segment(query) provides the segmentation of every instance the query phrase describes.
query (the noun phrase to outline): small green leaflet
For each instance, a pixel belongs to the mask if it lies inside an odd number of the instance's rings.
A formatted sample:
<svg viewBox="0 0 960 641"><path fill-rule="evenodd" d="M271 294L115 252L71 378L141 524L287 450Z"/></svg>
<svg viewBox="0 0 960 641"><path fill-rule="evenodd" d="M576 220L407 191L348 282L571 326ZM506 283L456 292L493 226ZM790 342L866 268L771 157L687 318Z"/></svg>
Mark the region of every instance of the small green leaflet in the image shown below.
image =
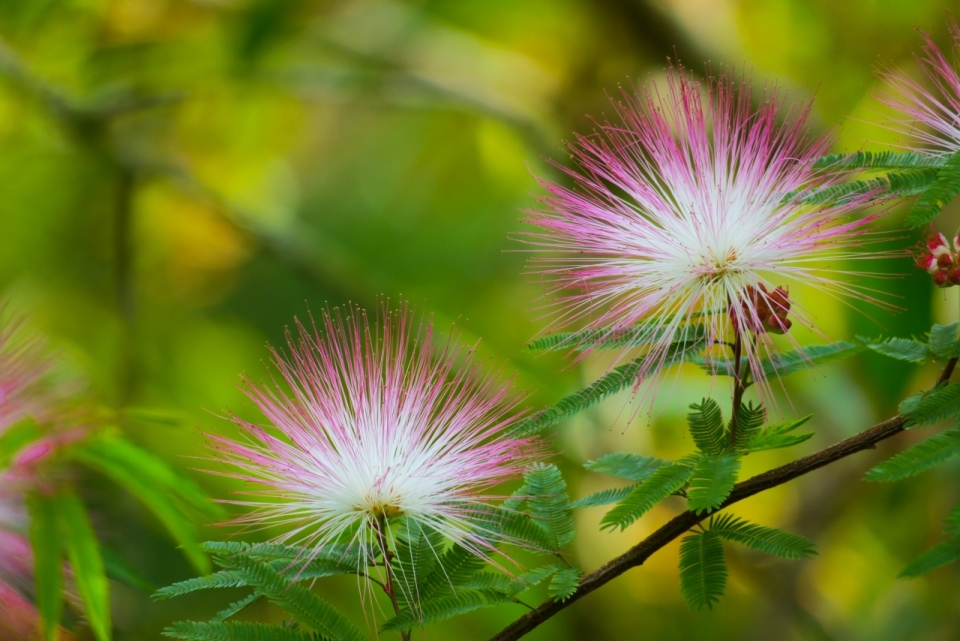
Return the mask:
<svg viewBox="0 0 960 641"><path fill-rule="evenodd" d="M858 353L864 349L864 345L845 342L841 341L830 345L808 345L799 350L793 350L780 354L775 354L762 360L763 373L768 377L781 377L851 356ZM695 357L688 360L699 364L708 373L716 375L733 376L732 364L725 360Z"/></svg>
<svg viewBox="0 0 960 641"><path fill-rule="evenodd" d="M748 452L755 452L790 447L806 441L813 436L812 432L793 434L793 431L811 419L812 414L797 420L768 427L750 437L743 449Z"/></svg>
<svg viewBox="0 0 960 641"><path fill-rule="evenodd" d="M737 454L727 453L723 454L703 454L698 458L689 482L687 493L688 508L698 514L718 508L729 495L737 481L740 467L740 459Z"/></svg>
<svg viewBox="0 0 960 641"><path fill-rule="evenodd" d="M922 392L912 395L903 401L899 407L900 414L908 419L908 426L920 426L932 424L960 414L960 383L948 383L939 385L929 392Z"/></svg>
<svg viewBox="0 0 960 641"><path fill-rule="evenodd" d="M947 359L960 356L960 341L958 341L958 327L960 324L956 322L945 326L936 324L932 328L929 335L928 344L930 350L938 359Z"/></svg>
<svg viewBox="0 0 960 641"><path fill-rule="evenodd" d="M818 159L813 165L813 169L827 169L835 171L841 169L885 170L892 169L911 169L933 167L938 168L944 165L944 160L939 157L919 154L915 152L884 151L880 152L860 151L849 154L829 154Z"/></svg>
<svg viewBox="0 0 960 641"><path fill-rule="evenodd" d="M619 452L605 455L594 461L586 463L584 467L592 472L602 473L633 481L642 481L646 479L662 466L668 463L665 460L653 457L649 457L631 453Z"/></svg>
<svg viewBox="0 0 960 641"><path fill-rule="evenodd" d="M529 351L535 352L544 351L556 351L570 348L580 351L591 349L625 349L658 343L665 337L668 330L674 343L701 343L706 340L710 330L709 325L700 323L684 323L678 327L668 324L669 319L658 319L626 328L617 328L611 327L595 329L585 329L574 332L556 333L533 340L527 346Z"/></svg>
<svg viewBox="0 0 960 641"><path fill-rule="evenodd" d="M690 432L697 448L706 453L717 454L723 451L727 444L726 432L719 403L712 399L703 399L700 404L692 404L688 407L692 410L687 416L687 420Z"/></svg>
<svg viewBox="0 0 960 641"><path fill-rule="evenodd" d="M308 631L294 629L283 625L241 622L213 622L207 623L192 621L181 621L173 624L163 631L164 636L192 641L321 641L320 637Z"/></svg>
<svg viewBox="0 0 960 641"><path fill-rule="evenodd" d="M564 479L555 465L550 464L533 468L524 474L525 483L529 496L526 506L528 512L535 523L543 529L552 545L549 549L559 551L573 540L576 534L574 521Z"/></svg>
<svg viewBox="0 0 960 641"><path fill-rule="evenodd" d="M864 478L865 481L876 482L885 482L896 481L916 475L944 462L950 458L960 454L960 429L954 429L933 436L913 446L869 470Z"/></svg>
<svg viewBox="0 0 960 641"><path fill-rule="evenodd" d="M903 569L899 576L901 578L916 578L924 574L947 564L960 560L960 535L947 540L942 541L922 554Z"/></svg>
<svg viewBox="0 0 960 641"><path fill-rule="evenodd" d="M950 513L945 521L946 529L945 527L947 533L953 533L960 534L960 503Z"/></svg>
<svg viewBox="0 0 960 641"><path fill-rule="evenodd" d="M892 338L872 340L858 337L868 348L888 357L907 362L921 363L927 360L931 355L928 345L917 340L902 338Z"/></svg>
<svg viewBox="0 0 960 641"><path fill-rule="evenodd" d="M512 435L519 437L528 436L536 433L582 411L609 396L623 390L637 382L637 378L642 370L646 357L641 357L623 365L618 366L584 389L565 397L554 405L520 421L511 431ZM663 358L665 366L682 361L687 353L694 347L688 344L674 344Z"/></svg>
<svg viewBox="0 0 960 641"><path fill-rule="evenodd" d="M556 600L565 601L575 593L578 588L582 572L579 568L574 567L560 570L553 574L548 589L548 594Z"/></svg>
<svg viewBox="0 0 960 641"><path fill-rule="evenodd" d="M514 601L512 597L493 591L484 590L476 591L464 590L453 596L449 596L433 600L422 604L419 613L409 612L404 612L384 623L380 630L387 632L406 630L443 620L482 608Z"/></svg>
<svg viewBox="0 0 960 641"><path fill-rule="evenodd" d="M941 211L960 191L960 153L955 153L947 158L945 163L938 171L935 182L926 189L915 202L913 208L904 220L907 226L913 228L921 227L931 222Z"/></svg>
<svg viewBox="0 0 960 641"><path fill-rule="evenodd" d="M735 437L735 449L742 450L746 444L758 434L766 419L766 412L762 405L758 405L754 406L752 402L746 403L742 403L738 409L738 419ZM728 433L732 429L732 425L728 429Z"/></svg>
<svg viewBox="0 0 960 641"><path fill-rule="evenodd" d="M618 527L622 530L642 516L663 499L682 488L693 474L693 466L689 461L666 464L660 468L644 482L637 486L615 507L606 514L600 522L603 529Z"/></svg>
<svg viewBox="0 0 960 641"><path fill-rule="evenodd" d="M757 525L731 515L719 515L711 518L707 529L728 541L739 543L759 552L793 560L799 560L816 554L814 543L802 536L775 528Z"/></svg>
<svg viewBox="0 0 960 641"><path fill-rule="evenodd" d="M17 454L27 445L41 438L43 434L33 417L27 417L11 425L0 434L0 470L6 468Z"/></svg>
<svg viewBox="0 0 960 641"><path fill-rule="evenodd" d="M577 509L601 506L621 501L638 486L636 485L629 485L623 487L604 490L597 492L580 499L573 501L570 506L573 509Z"/></svg>
<svg viewBox="0 0 960 641"><path fill-rule="evenodd" d="M680 550L680 578L682 595L689 606L694 609L712 608L724 594L727 581L727 570L722 542L718 534L708 531L690 534L682 540Z"/></svg>

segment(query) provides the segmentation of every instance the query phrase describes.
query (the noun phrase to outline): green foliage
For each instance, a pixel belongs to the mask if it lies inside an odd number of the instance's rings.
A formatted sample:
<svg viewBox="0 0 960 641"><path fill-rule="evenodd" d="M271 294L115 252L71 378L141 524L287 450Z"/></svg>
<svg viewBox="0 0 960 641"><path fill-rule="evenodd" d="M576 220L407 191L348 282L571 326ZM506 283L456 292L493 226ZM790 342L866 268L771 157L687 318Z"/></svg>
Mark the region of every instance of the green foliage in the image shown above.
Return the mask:
<svg viewBox="0 0 960 641"><path fill-rule="evenodd" d="M530 495L526 505L527 510L534 522L542 528L551 544L550 550L560 550L571 542L576 534L574 521L565 482L556 466L551 464L536 467L524 473L525 485Z"/></svg>
<svg viewBox="0 0 960 641"><path fill-rule="evenodd" d="M230 618L264 596L256 591L243 599L239 601L231 603L228 607L218 612L215 616L210 619L211 624L224 621Z"/></svg>
<svg viewBox="0 0 960 641"><path fill-rule="evenodd" d="M703 454L698 459L689 480L689 487L687 491L688 508L699 514L717 509L729 495L737 481L740 465L740 459L738 455L733 453Z"/></svg>
<svg viewBox="0 0 960 641"><path fill-rule="evenodd" d="M727 581L727 570L721 538L716 533L708 531L690 534L682 540L680 550L680 571L681 591L685 600L690 607L699 610L706 608L711 609L724 593Z"/></svg>
<svg viewBox="0 0 960 641"><path fill-rule="evenodd" d="M960 429L954 429L934 436L909 448L868 471L864 480L874 482L885 482L896 481L916 475L944 462L950 458L960 454Z"/></svg>
<svg viewBox="0 0 960 641"><path fill-rule="evenodd" d="M709 328L707 324L686 322L675 328L668 318L645 322L626 328L616 328L612 327L557 333L535 339L527 345L529 351L536 352L561 350L571 348L576 350L597 349L625 349L659 343L669 331L675 343L682 344L702 343L708 336ZM691 318L704 315L703 313L691 314Z"/></svg>
<svg viewBox="0 0 960 641"><path fill-rule="evenodd" d="M922 392L912 395L903 401L899 407L900 414L908 418L908 426L920 426L932 424L960 414L960 383L947 383L942 384L927 392Z"/></svg>
<svg viewBox="0 0 960 641"><path fill-rule="evenodd" d="M906 197L922 193L937 180L938 172L937 168L918 168L911 171L889 173L883 176L862 180L854 180L834 186L789 193L783 200L787 201L798 196L801 203L814 205L833 203L842 204L862 195L872 193L881 193L888 196Z"/></svg>
<svg viewBox="0 0 960 641"><path fill-rule="evenodd" d="M879 152L859 151L851 154L834 154L826 155L818 159L813 165L814 169L843 170L856 169L871 170L904 169L935 167L940 167L945 163L941 158L910 152L886 151Z"/></svg>
<svg viewBox="0 0 960 641"><path fill-rule="evenodd" d="M945 521L946 529L947 533L953 533L960 534L960 503L950 513Z"/></svg>
<svg viewBox="0 0 960 641"><path fill-rule="evenodd" d="M196 514L206 519L215 520L223 517L222 508L215 503L192 481L168 467L161 459L123 439L111 435L87 440L70 452L73 458L108 477L136 497L154 513L182 548L185 554L196 569L203 573L209 572L211 568L209 560L201 550L198 529L192 514Z"/></svg>
<svg viewBox="0 0 960 641"><path fill-rule="evenodd" d="M494 591L481 590L477 591L469 591L465 590L459 592L455 595L447 596L429 601L422 604L418 612L403 612L385 622L381 629L385 632L408 630L415 627L443 620L482 608L513 601L510 597Z"/></svg>
<svg viewBox="0 0 960 641"><path fill-rule="evenodd" d="M57 639L57 628L61 617L63 600L62 583L61 543L58 529L56 505L52 500L34 493L27 500L30 514L30 542L32 550L36 605L43 624L44 638L49 641Z"/></svg>
<svg viewBox="0 0 960 641"><path fill-rule="evenodd" d="M233 565L232 569L241 573L246 583L253 586L269 600L280 607L300 624L308 627L333 641L361 641L365 637L341 613L328 603L301 586L293 583L268 565L243 555L229 557L229 565Z"/></svg>
<svg viewBox="0 0 960 641"><path fill-rule="evenodd" d="M904 568L900 574L900 578L915 578L942 566L960 560L960 535L947 540L942 541L922 554Z"/></svg>
<svg viewBox="0 0 960 641"><path fill-rule="evenodd" d="M616 527L624 529L642 516L663 499L681 489L688 481L693 473L693 465L688 460L683 462L669 463L661 467L645 481L633 488L631 492L601 519L601 525L604 529Z"/></svg>
<svg viewBox="0 0 960 641"><path fill-rule="evenodd" d="M881 354L898 360L916 363L921 363L925 361L931 356L931 352L927 344L911 339L893 337L881 340L860 339L868 348Z"/></svg>
<svg viewBox="0 0 960 641"><path fill-rule="evenodd" d="M800 371L846 358L856 354L864 349L864 345L840 341L829 345L812 345L806 346L799 350L793 350L780 354L776 354L762 360L762 369L767 377L782 377ZM699 363L707 373L725 376L732 376L734 372L731 364L725 360L704 358L690 358L691 362Z"/></svg>
<svg viewBox="0 0 960 641"><path fill-rule="evenodd" d="M565 601L571 597L578 589L582 571L578 568L573 567L560 570L553 574L549 585L548 592L550 596L559 601Z"/></svg>
<svg viewBox="0 0 960 641"><path fill-rule="evenodd" d="M200 590L242 587L247 585L245 577L241 572L222 570L209 575L187 579L159 589L154 593L153 599L162 600L182 596Z"/></svg>
<svg viewBox="0 0 960 641"><path fill-rule="evenodd" d="M587 463L583 466L590 471L607 474L632 481L643 481L668 462L662 459L631 453L619 452L605 455L593 461Z"/></svg>
<svg viewBox="0 0 960 641"><path fill-rule="evenodd" d="M760 552L794 560L799 560L816 554L815 546L812 541L799 535L774 528L753 524L732 515L720 515L711 518L708 527L709 532L713 533L726 540L738 543Z"/></svg>
<svg viewBox="0 0 960 641"><path fill-rule="evenodd" d="M515 436L527 436L538 432L582 411L609 396L625 389L636 382L647 357L640 357L626 364L618 366L583 390L563 398L553 406L519 422L512 431ZM681 361L689 350L698 344L675 343L663 358L665 366Z"/></svg>
<svg viewBox="0 0 960 641"><path fill-rule="evenodd" d="M930 350L937 359L947 359L960 356L960 341L957 340L958 336L958 327L960 324L956 322L945 326L936 324L932 327L929 335L928 344Z"/></svg>
<svg viewBox="0 0 960 641"><path fill-rule="evenodd" d="M0 471L10 465L15 455L27 445L40 438L43 434L40 428L32 417L27 417L6 428L0 435Z"/></svg>
<svg viewBox="0 0 960 641"><path fill-rule="evenodd" d="M571 502L570 507L573 509L579 509L600 506L618 502L625 498L637 485L629 485L623 487L607 489L592 494L580 499Z"/></svg>
<svg viewBox="0 0 960 641"><path fill-rule="evenodd" d="M759 404L754 406L752 402L747 403L741 403L737 413L738 419L735 437L735 447L740 450L757 435L766 419L766 410Z"/></svg>
<svg viewBox="0 0 960 641"><path fill-rule="evenodd" d="M59 534L64 543L71 566L74 581L84 606L85 613L91 629L99 641L108 641L111 637L111 626L108 582L98 543L85 509L78 496L70 491L63 490L52 499L57 518Z"/></svg>
<svg viewBox="0 0 960 641"><path fill-rule="evenodd" d="M940 212L960 191L960 153L950 156L938 171L935 182L922 192L905 220L906 226L914 228L921 227L931 222Z"/></svg>
<svg viewBox="0 0 960 641"><path fill-rule="evenodd" d="M697 448L706 453L717 454L723 451L727 444L726 433L719 404L712 399L702 399L700 404L693 404L689 406L692 411L687 415L689 429Z"/></svg>
<svg viewBox="0 0 960 641"><path fill-rule="evenodd" d="M191 621L184 621L175 623L163 631L165 636L193 641L318 641L322 638L313 633L280 625L240 622L214 622L206 623Z"/></svg>
<svg viewBox="0 0 960 641"><path fill-rule="evenodd" d="M760 431L755 432L744 445L743 449L748 452L755 452L790 447L806 441L813 436L812 432L797 434L793 434L794 430L810 420L812 414L797 420L768 427Z"/></svg>

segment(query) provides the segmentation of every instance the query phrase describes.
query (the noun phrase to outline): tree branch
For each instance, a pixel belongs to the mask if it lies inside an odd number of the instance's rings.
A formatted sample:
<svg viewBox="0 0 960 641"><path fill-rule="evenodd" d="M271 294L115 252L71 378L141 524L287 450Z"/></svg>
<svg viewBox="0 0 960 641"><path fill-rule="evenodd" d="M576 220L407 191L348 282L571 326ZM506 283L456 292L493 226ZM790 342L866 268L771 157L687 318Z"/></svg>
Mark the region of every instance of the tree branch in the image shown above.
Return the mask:
<svg viewBox="0 0 960 641"><path fill-rule="evenodd" d="M856 435L813 454L751 478L736 485L727 499L715 512L698 515L691 511L681 513L625 553L584 577L577 591L566 601L547 600L534 610L525 614L494 636L489 641L516 641L568 606L634 567L641 565L653 554L711 515L733 504L780 485L863 450L872 449L876 444L905 430L907 419L901 416L895 416ZM953 358L946 365L937 382L942 383L949 379L957 363L958 358Z"/></svg>

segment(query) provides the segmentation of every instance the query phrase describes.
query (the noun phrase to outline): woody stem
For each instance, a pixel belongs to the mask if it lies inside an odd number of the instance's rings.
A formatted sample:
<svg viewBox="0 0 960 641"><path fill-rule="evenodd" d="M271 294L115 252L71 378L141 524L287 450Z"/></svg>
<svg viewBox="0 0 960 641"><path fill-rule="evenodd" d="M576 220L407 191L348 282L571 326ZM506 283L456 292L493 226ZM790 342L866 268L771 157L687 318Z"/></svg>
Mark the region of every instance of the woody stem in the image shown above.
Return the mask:
<svg viewBox="0 0 960 641"><path fill-rule="evenodd" d="M386 522L386 518L382 516L377 519L375 530L378 543L385 564L383 564L385 577L383 588L390 600L396 615L400 616L401 610L396 595L395 584L391 564L394 554L389 548L385 534ZM410 633L407 629L400 632L403 641L410 641Z"/></svg>
<svg viewBox="0 0 960 641"><path fill-rule="evenodd" d="M732 414L730 424L729 444L732 448L736 443L736 436L738 425L738 417L744 392L746 388L744 377L742 375L742 366L743 338L739 329L735 330L735 339L733 347L734 375L734 390L732 402Z"/></svg>

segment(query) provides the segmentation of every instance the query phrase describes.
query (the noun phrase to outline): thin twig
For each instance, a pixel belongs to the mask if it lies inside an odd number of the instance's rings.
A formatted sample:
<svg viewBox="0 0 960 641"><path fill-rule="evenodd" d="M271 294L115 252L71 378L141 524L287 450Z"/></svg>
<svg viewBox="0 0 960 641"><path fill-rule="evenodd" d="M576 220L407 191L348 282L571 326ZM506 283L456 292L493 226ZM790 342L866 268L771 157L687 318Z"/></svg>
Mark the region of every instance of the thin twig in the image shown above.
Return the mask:
<svg viewBox="0 0 960 641"><path fill-rule="evenodd" d="M742 370L742 359L743 339L742 334L739 329L735 329L735 340L733 348L734 366L734 392L732 402L729 441L731 448L736 444L736 437L738 425L738 418L745 388Z"/></svg>
<svg viewBox="0 0 960 641"><path fill-rule="evenodd" d="M386 523L386 518L379 518L375 530L378 541L384 561L384 569L385 581L382 587L390 600L396 615L400 617L401 611L396 595L395 586L391 565L393 553L389 548L384 531ZM403 641L410 641L410 632L402 629L401 634Z"/></svg>
<svg viewBox="0 0 960 641"><path fill-rule="evenodd" d="M675 517L652 534L629 550L583 578L577 591L565 601L547 600L531 612L525 614L490 639L490 641L516 641L576 601L599 588L630 569L641 565L653 554L711 515L706 513L698 515L691 511L686 511ZM895 416L856 435L811 455L774 469L737 484L727 499L714 513L733 504L804 475L861 451L873 448L878 443L905 430L907 419L901 416ZM954 371L958 358L953 358L946 365L937 382L939 384L948 380Z"/></svg>

